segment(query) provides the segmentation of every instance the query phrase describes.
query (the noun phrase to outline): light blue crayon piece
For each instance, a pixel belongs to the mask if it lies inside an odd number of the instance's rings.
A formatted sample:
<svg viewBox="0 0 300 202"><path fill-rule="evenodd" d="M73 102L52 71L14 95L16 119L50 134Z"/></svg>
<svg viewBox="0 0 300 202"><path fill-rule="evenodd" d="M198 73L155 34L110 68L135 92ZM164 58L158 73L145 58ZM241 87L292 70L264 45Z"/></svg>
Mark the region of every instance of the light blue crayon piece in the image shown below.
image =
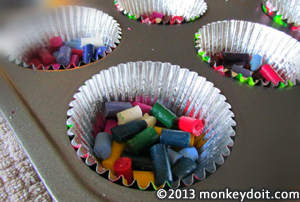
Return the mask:
<svg viewBox="0 0 300 202"><path fill-rule="evenodd" d="M181 157L182 159L182 155L173 150L169 148L167 148L168 155L171 165L174 165Z"/></svg>
<svg viewBox="0 0 300 202"><path fill-rule="evenodd" d="M257 55L253 55L250 62L250 67L251 71L255 71L259 69L260 66L261 68L262 64L262 57L260 55L256 54Z"/></svg>
<svg viewBox="0 0 300 202"><path fill-rule="evenodd" d="M81 47L81 43L80 42L64 41L63 44L65 46L67 46L71 48L72 49L83 49Z"/></svg>
<svg viewBox="0 0 300 202"><path fill-rule="evenodd" d="M53 52L53 56L54 56L56 60L56 62L59 54L59 51L55 51L57 52Z"/></svg>
<svg viewBox="0 0 300 202"><path fill-rule="evenodd" d="M189 148L185 148L179 151L179 155L180 154L185 157L189 158L195 161L199 160L198 159L198 153L196 148L194 147L187 147Z"/></svg>
<svg viewBox="0 0 300 202"><path fill-rule="evenodd" d="M103 159L103 160L108 158L111 154L112 140L112 136L109 134L105 132L101 132L97 134L95 141L94 148L94 152L97 157Z"/></svg>
<svg viewBox="0 0 300 202"><path fill-rule="evenodd" d="M70 47L66 46L61 46L63 47L60 47L59 53L57 57L57 63L61 64L65 66L66 66L70 63L71 53L72 51Z"/></svg>

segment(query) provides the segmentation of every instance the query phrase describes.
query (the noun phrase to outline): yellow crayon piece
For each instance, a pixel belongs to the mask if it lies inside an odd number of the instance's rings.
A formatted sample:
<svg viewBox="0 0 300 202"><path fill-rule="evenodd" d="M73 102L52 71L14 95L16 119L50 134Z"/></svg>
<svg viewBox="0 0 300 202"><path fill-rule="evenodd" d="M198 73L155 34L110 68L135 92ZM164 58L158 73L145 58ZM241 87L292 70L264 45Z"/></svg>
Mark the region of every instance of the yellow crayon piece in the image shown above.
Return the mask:
<svg viewBox="0 0 300 202"><path fill-rule="evenodd" d="M154 128L159 136L161 135L161 133L162 129L166 129L161 127L155 126L154 127Z"/></svg>
<svg viewBox="0 0 300 202"><path fill-rule="evenodd" d="M202 140L204 137L206 133L203 133L199 135L200 136L195 137L194 144L195 148L197 146L198 142Z"/></svg>
<svg viewBox="0 0 300 202"><path fill-rule="evenodd" d="M190 134L191 138L190 136L190 146L193 146L194 145L194 141L195 137L193 134Z"/></svg>
<svg viewBox="0 0 300 202"><path fill-rule="evenodd" d="M133 176L134 180L137 180L138 184L139 187L143 189L145 189L149 186L150 182L153 182L154 185L154 173L150 171L138 171L134 170L133 172Z"/></svg>
<svg viewBox="0 0 300 202"><path fill-rule="evenodd" d="M122 154L126 147L126 143L118 143L114 140L112 143L111 155L106 159L102 161L102 165L106 170L110 170L113 174L114 172L113 166L116 160L120 158Z"/></svg>

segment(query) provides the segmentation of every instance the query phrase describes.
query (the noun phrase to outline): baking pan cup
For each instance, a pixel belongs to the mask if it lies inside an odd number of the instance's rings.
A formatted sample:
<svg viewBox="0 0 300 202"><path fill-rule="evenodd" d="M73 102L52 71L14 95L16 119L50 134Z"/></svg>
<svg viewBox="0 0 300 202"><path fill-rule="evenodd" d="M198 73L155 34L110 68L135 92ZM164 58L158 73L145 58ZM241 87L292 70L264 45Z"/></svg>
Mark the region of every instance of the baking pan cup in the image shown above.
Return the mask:
<svg viewBox="0 0 300 202"><path fill-rule="evenodd" d="M9 35L7 44L6 46L9 60L20 66L32 69L50 70L59 69L67 69L77 67L73 64L67 66L61 65L59 67L55 67L51 65L50 67L41 66L37 67L33 64L29 64L29 60L35 55L37 50L41 48L50 48L49 40L53 37L60 36L64 42L65 41L71 42L78 41L82 38L99 38L103 43L110 47L103 54L103 58L114 50L120 42L121 36L121 29L118 23L109 15L99 10L93 8L74 6L63 6L39 11L35 13L24 15L18 18L17 21L11 22L6 31L6 34ZM82 61L80 61L78 67L87 64ZM90 59L90 63L96 61L96 59Z"/></svg>
<svg viewBox="0 0 300 202"><path fill-rule="evenodd" d="M233 128L236 124L233 119L234 115L231 110L231 105L226 102L225 96L221 95L219 89L215 87L203 77L200 76L196 73L169 63L153 62L149 61L143 62L139 61L137 62L130 62L111 67L107 70L103 70L98 74L94 75L79 88L79 92L74 95L73 100L69 103L70 108L67 113L68 118L66 123L69 128L67 133L71 139L72 146L77 149L77 155L84 159L86 165L94 167L96 172L111 181L123 182L124 186L139 188L143 190L149 190L158 189L153 182L148 182L145 186L135 180L130 185L124 184L124 179L118 178L111 172L103 168L101 164L101 160L96 157L93 152L94 138L97 133L104 130L105 121L104 112L104 106L105 102L110 101L131 102L136 101L153 106L156 101L159 101L178 116L186 115L197 119L204 120L204 127L203 134L195 139L194 144L197 145L199 155L197 168L195 172L182 180L176 181L172 184L166 183L173 188L178 188L180 184L188 186L193 184L196 180L202 180L206 178L206 172L213 173L217 170L217 165L221 165L225 162L225 157L230 155L230 148L235 144L231 137L235 136L235 131Z"/></svg>
<svg viewBox="0 0 300 202"><path fill-rule="evenodd" d="M281 25L288 27L294 31L300 31L300 0L263 0L262 3L262 7L264 12L269 16L276 22Z"/></svg>
<svg viewBox="0 0 300 202"><path fill-rule="evenodd" d="M179 24L183 22L189 22L199 18L206 12L207 8L207 4L202 0L150 0L146 1L132 0L117 0L114 1L116 8L131 19L139 20L145 23L154 24Z"/></svg>
<svg viewBox="0 0 300 202"><path fill-rule="evenodd" d="M195 35L195 46L203 60L209 63L212 56L220 55L224 52L243 53L247 53L251 56L258 54L263 58L262 63L271 65L278 75L283 79L284 83L280 82L273 84L273 82L265 82L261 79L254 80L252 77L244 78L240 75L230 70L227 70L221 66L219 67L213 67L224 74L250 85L256 85L276 87L282 88L284 87L296 85L300 79L300 57L299 53L300 49L300 44L297 40L282 32L270 27L256 23L237 20L224 20L226 21L221 21L210 23L201 27Z"/></svg>

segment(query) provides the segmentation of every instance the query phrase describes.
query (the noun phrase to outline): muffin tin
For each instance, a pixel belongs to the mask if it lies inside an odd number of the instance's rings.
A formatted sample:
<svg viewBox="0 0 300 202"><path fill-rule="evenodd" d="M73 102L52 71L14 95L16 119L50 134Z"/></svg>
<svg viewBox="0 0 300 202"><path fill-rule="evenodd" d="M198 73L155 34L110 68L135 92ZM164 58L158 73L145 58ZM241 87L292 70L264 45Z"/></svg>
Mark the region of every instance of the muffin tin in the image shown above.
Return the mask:
<svg viewBox="0 0 300 202"><path fill-rule="evenodd" d="M53 198L59 201L118 201L122 200L137 201L153 201L157 200L155 192L130 189L101 177L87 166L74 150L67 135L66 119L70 101L81 85L93 75L112 66L131 61L154 61L169 62L198 73L219 88L230 104L235 115L236 129L235 146L231 149L231 154L221 167L217 166L217 171L211 175L207 172L207 176L205 180L197 182L186 188L194 188L197 192L201 190L225 190L226 186L233 190L249 190L251 186L257 189L266 188L271 191L280 190L299 190L299 171L300 166L297 160L300 150L299 145L300 137L297 133L300 129L298 114L300 94L300 89L298 85L288 89L261 88L237 82L227 77L221 77L204 62L199 61L194 45L194 35L200 27L208 23L231 19L250 21L270 26L286 33L299 41L300 35L285 27L279 26L263 13L260 0L251 1L213 0L208 1L208 10L201 19L190 23L166 26L158 25L150 25L131 20L118 12L114 5L113 1L95 0L73 1L74 5L91 7L101 10L111 16L119 23L122 30L122 41L112 54L101 60L81 68L64 71L36 71L32 69L21 68L5 60L1 60L0 73L0 108L45 184Z"/></svg>

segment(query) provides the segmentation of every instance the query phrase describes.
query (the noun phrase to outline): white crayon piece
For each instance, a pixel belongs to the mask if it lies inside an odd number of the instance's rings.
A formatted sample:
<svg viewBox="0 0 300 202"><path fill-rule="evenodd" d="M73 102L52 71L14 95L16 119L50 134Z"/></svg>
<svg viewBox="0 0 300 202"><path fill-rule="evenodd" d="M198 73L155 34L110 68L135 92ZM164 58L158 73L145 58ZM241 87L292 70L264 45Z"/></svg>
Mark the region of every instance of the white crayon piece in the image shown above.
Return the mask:
<svg viewBox="0 0 300 202"><path fill-rule="evenodd" d="M88 44L92 44L93 45L97 48L101 46L105 46L105 44L103 42L103 38L101 37L102 38L96 37L92 37L88 38L81 38L81 47L82 47Z"/></svg>
<svg viewBox="0 0 300 202"><path fill-rule="evenodd" d="M153 128L156 124L157 120L154 116L150 116L148 113L145 113L143 117L141 118L147 122L148 127L151 126L153 126Z"/></svg>
<svg viewBox="0 0 300 202"><path fill-rule="evenodd" d="M142 112L140 107L139 106L135 106L135 107L130 108L126 110L122 111L118 113L117 112L118 125L121 125L127 123L131 121L135 121L143 119L142 118Z"/></svg>

